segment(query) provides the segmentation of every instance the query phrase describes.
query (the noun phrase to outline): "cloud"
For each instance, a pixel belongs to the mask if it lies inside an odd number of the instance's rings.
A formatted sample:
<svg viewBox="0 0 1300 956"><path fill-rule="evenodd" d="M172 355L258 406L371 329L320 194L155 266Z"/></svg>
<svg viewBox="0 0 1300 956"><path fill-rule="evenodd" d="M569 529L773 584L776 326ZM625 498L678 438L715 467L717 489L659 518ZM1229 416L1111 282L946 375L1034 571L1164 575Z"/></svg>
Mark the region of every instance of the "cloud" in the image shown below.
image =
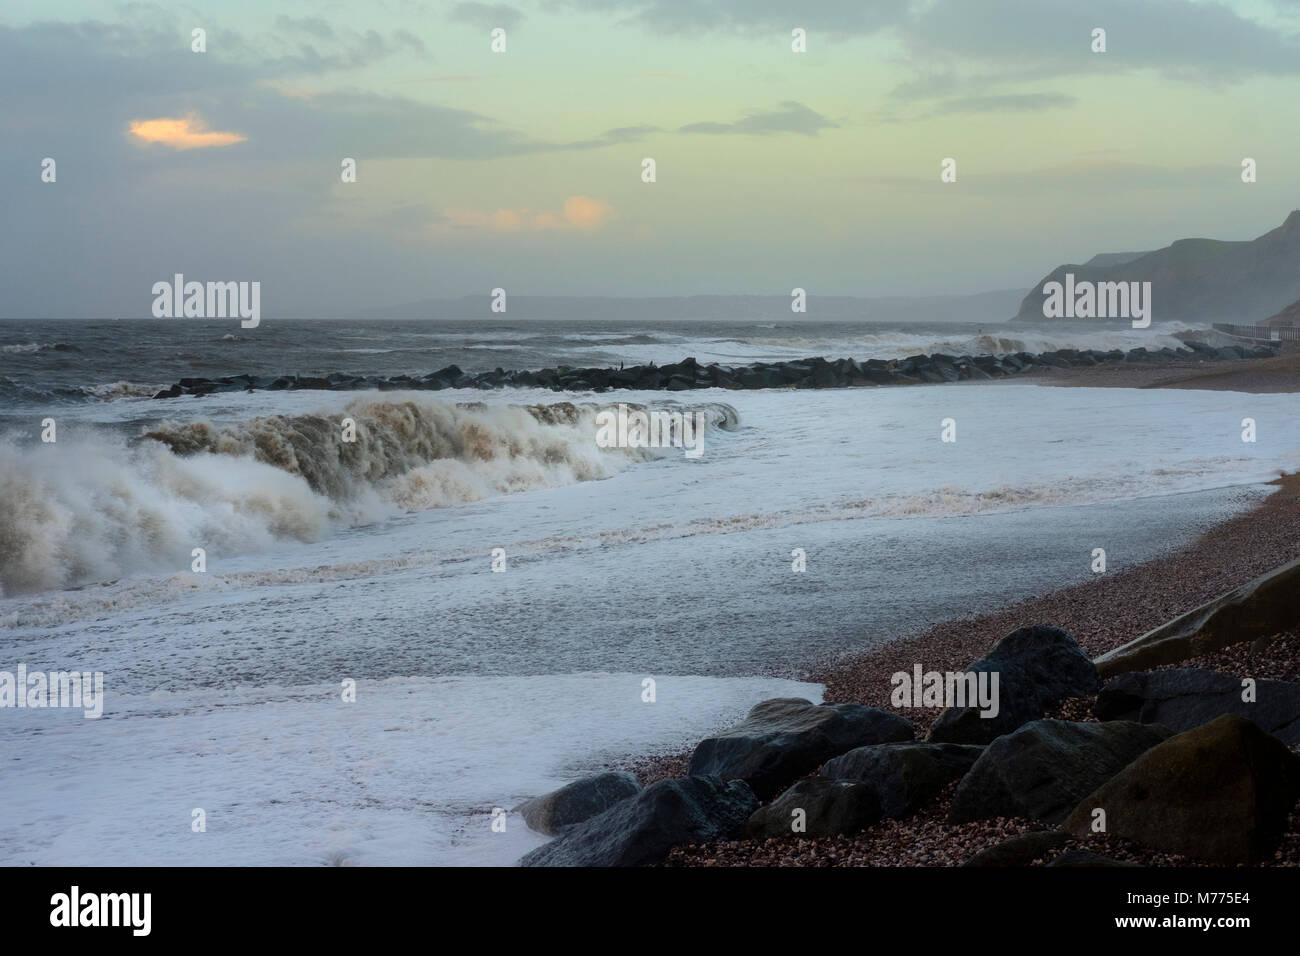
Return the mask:
<svg viewBox="0 0 1300 956"><path fill-rule="evenodd" d="M317 17L307 17L296 19L280 14L275 21L276 29L286 32L301 32L322 39L332 39L336 36L333 29L325 19Z"/></svg>
<svg viewBox="0 0 1300 956"><path fill-rule="evenodd" d="M895 91L903 95L943 94L962 82L950 72L953 61L993 73L991 77L973 77L1001 82L1085 73L1107 75L1149 69L1175 80L1219 83L1261 74L1284 75L1300 73L1300 43L1245 17L1223 3L1186 0L1095 0L1083 6L1075 0L984 0L977 4L964 0L936 0L921 6L899 26L902 39L916 65L942 64L953 84L932 76ZM1092 30L1099 26L1107 31L1107 53L1091 52Z"/></svg>
<svg viewBox="0 0 1300 956"><path fill-rule="evenodd" d="M1231 189L1240 182L1240 167L1233 163L1171 167L1126 162L1109 158L1116 151L1104 150L1091 152L1091 158L1081 158L1067 163L1023 171L963 172L961 179L973 193L1023 198L1031 195L1051 199L1065 194L1110 196L1132 192L1147 197L1159 190L1199 190ZM878 175L854 177L854 182L890 188L892 192L905 191L933 195L938 183L937 162L934 175L916 176L896 176Z"/></svg>
<svg viewBox="0 0 1300 956"><path fill-rule="evenodd" d="M778 0L626 0L553 0L543 6L551 10L564 9L592 12L609 12L623 15L621 22L668 34L695 33L702 31L742 32L780 30L787 38L791 29L797 26L831 35L862 35L872 33L901 20L907 12L910 0L803 0L795 4Z"/></svg>
<svg viewBox="0 0 1300 956"><path fill-rule="evenodd" d="M231 38L240 48L247 59L261 59L261 68L276 73L312 73L363 68L405 52L425 57L427 51L422 41L409 31L397 29L387 39L374 29L340 38L331 30L321 48L311 42L285 42L282 37L274 36L270 40L280 41L280 46L294 47L292 52L272 55L251 46L245 46L237 34Z"/></svg>
<svg viewBox="0 0 1300 956"><path fill-rule="evenodd" d="M646 135L650 133L660 131L660 127L640 125L636 126L623 127L607 130L600 140L605 143L610 144L640 141Z"/></svg>
<svg viewBox="0 0 1300 956"><path fill-rule="evenodd" d="M746 117L734 123L700 122L689 124L679 128L678 132L709 134L734 134L757 135L785 132L814 136L822 129L837 128L837 125L803 104L793 101L787 101L780 104L780 109L751 111Z"/></svg>
<svg viewBox="0 0 1300 956"><path fill-rule="evenodd" d="M461 2L454 5L449 12L448 16L451 21L467 23L486 31L498 28L503 28L512 33L523 20L523 12L506 4L491 4L476 2Z"/></svg>
<svg viewBox="0 0 1300 956"><path fill-rule="evenodd" d="M70 24L41 23L19 28L0 27L0 109L16 156L28 148L97 155L108 180L121 177L120 166L139 170L140 150L122 148L127 142L192 143L196 153L218 157L227 151L196 147L218 144L220 130L236 130L249 144L238 151L241 161L314 162L352 156L362 160L410 158L484 159L596 149L636 140L656 128L630 125L587 140L558 142L536 138L480 113L402 97L350 90L314 88L296 75L303 57L283 57L272 62L233 39L234 47L213 43L214 31L209 31L209 54L193 55L174 29L150 23L146 26L89 22ZM172 119L173 126L147 126L123 138L123 130L133 117L140 123ZM210 127L185 127L180 120L198 113ZM319 56L311 61L323 69L326 64ZM207 140L190 136L208 132Z"/></svg>
<svg viewBox="0 0 1300 956"><path fill-rule="evenodd" d="M580 195L570 197L565 201L563 214L565 222L578 229L594 229L602 226L614 211L608 203Z"/></svg>
<svg viewBox="0 0 1300 956"><path fill-rule="evenodd" d="M1033 93L1029 94L1011 94L965 97L948 100L938 105L932 115L949 115L961 113L1018 112L1032 112L1073 106L1077 101L1075 97L1058 93Z"/></svg>
<svg viewBox="0 0 1300 956"><path fill-rule="evenodd" d="M581 195L567 197L560 211L534 211L526 208L514 209L499 209L491 212L463 209L446 209L430 225L430 232L439 233L467 230L501 232L577 231L590 232L600 229L612 218L614 211L610 203Z"/></svg>
<svg viewBox="0 0 1300 956"><path fill-rule="evenodd" d="M129 133L143 143L160 144L179 150L185 150L227 146L246 141L247 137L239 133L211 131L203 120L193 113L184 117L135 120L130 122Z"/></svg>

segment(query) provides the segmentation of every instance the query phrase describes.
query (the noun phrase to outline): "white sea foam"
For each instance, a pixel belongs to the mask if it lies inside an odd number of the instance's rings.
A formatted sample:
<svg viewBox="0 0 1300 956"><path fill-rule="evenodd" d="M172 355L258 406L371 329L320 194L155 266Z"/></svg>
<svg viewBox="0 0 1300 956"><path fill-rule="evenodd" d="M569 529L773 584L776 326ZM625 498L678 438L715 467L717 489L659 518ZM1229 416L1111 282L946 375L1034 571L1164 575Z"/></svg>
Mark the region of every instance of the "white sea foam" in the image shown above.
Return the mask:
<svg viewBox="0 0 1300 956"><path fill-rule="evenodd" d="M725 338L666 339L657 343L591 347L590 352L615 352L629 361L664 363L678 361L688 353L702 363L712 362L737 364L764 361L788 360L812 356L886 359L933 353L964 355L1031 353L1035 354L1062 349L1128 350L1142 346L1150 350L1184 347L1185 337L1207 338L1205 331L1179 322L1167 322L1143 329L1076 326L1053 328L992 325L984 332L946 334L931 328L912 330L905 327L881 332L843 332L833 337L812 335L794 325L783 328L759 326L763 333Z"/></svg>
<svg viewBox="0 0 1300 956"><path fill-rule="evenodd" d="M487 497L604 478L665 449L600 449L595 442L595 405L459 405L422 395L400 400L356 397L336 414L279 415L220 426L207 421L158 424L135 444L83 431L65 434L57 443L21 446L12 438L0 446L0 594L40 590L111 579L136 571L188 568L192 548L201 547L214 556L264 551L278 541L315 542L341 528L376 520L397 510L418 511L477 501ZM703 406L713 427L728 426L735 416L726 405ZM343 441L342 418L356 422L356 441Z"/></svg>
<svg viewBox="0 0 1300 956"><path fill-rule="evenodd" d="M77 786L62 786L43 773L9 773L0 802L0 865L126 866L173 865L508 865L547 838L528 830L519 814L509 813L505 834L491 831L492 809L513 810L519 803L628 755L681 749L766 698L798 696L820 703L822 686L772 678L728 679L657 675L659 703L641 702L641 674L581 674L504 677L399 678L358 682L356 703L342 704L338 684L123 694L108 673L106 716L91 733L59 712L10 710L0 727L5 758L26 767L77 768ZM205 813L206 832L191 831L194 808Z"/></svg>

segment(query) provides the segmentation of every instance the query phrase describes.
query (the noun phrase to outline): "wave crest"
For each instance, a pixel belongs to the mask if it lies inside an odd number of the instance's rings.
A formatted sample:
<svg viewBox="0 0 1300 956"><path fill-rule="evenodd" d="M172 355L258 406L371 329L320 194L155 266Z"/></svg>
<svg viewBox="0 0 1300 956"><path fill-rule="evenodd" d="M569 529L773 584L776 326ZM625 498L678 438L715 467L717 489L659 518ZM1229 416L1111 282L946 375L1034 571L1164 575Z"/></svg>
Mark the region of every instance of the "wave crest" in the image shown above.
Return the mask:
<svg viewBox="0 0 1300 956"><path fill-rule="evenodd" d="M609 477L639 459L672 453L673 449L602 449L595 444L597 406L562 403L532 406L456 405L429 399L397 401L358 397L337 414L278 415L220 427L209 422L159 425L131 442L71 435L54 444L19 449L12 441L0 446L0 594L42 590L111 579L140 569L188 570L192 548L205 547L209 557L267 550L284 540L314 541L340 527L376 520L396 509L423 510L476 501L486 497ZM729 428L738 418L728 405L703 407L709 426ZM355 421L356 441L343 441L344 418Z"/></svg>

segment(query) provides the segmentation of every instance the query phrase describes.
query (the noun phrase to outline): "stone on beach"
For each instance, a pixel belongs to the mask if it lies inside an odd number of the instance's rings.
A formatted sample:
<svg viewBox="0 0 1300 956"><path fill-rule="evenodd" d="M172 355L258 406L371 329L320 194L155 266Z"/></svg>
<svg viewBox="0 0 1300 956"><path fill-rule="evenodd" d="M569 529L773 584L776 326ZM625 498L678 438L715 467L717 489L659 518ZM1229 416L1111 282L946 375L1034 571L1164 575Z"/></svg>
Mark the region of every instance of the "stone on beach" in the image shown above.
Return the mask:
<svg viewBox="0 0 1300 956"><path fill-rule="evenodd" d="M877 822L882 816L881 807L874 788L866 784L817 776L800 780L770 803L756 811L746 823L742 833L746 838L805 836L811 838L853 834ZM801 831L795 829L797 818L805 828Z"/></svg>
<svg viewBox="0 0 1300 956"><path fill-rule="evenodd" d="M659 781L634 796L618 802L605 811L569 827L554 840L526 854L520 861L520 866L637 866L658 863L674 846L730 837L745 823L759 803L743 780L723 781L715 777L695 776Z"/></svg>
<svg viewBox="0 0 1300 956"><path fill-rule="evenodd" d="M986 744L1028 722L1042 718L1049 709L1069 698L1087 696L1096 692L1100 683L1095 666L1071 634L1061 628L1038 625L1020 628L1002 638L986 656L968 665L969 673L999 673L998 714L984 717L978 707L950 707L939 715L929 733L929 741L975 744Z"/></svg>
<svg viewBox="0 0 1300 956"><path fill-rule="evenodd" d="M760 797L767 798L800 777L818 768L822 763L859 746L915 739L917 729L910 721L883 709L855 704L816 705L800 698L779 698L758 703L743 722L697 744L688 769L690 775L715 775L725 780L744 779Z"/></svg>
<svg viewBox="0 0 1300 956"><path fill-rule="evenodd" d="M1095 664L1103 677L1180 662L1235 644L1286 631L1300 621L1300 560L1293 560L1154 629L1128 643L1099 656Z"/></svg>
<svg viewBox="0 0 1300 956"><path fill-rule="evenodd" d="M640 792L641 787L635 776L627 772L606 772L580 779L547 794L530 799L516 808L530 828L543 834L554 835L566 828L605 811L615 804Z"/></svg>
<svg viewBox="0 0 1300 956"><path fill-rule="evenodd" d="M950 822L961 823L992 817L1021 817L1059 824L1088 795L1150 748L1169 736L1169 730L1129 721L1082 723L1045 719L1030 723L990 744L957 786L949 814Z"/></svg>
<svg viewBox="0 0 1300 956"><path fill-rule="evenodd" d="M1106 832L1148 847L1224 866L1257 862L1273 852L1287 826L1288 816L1300 795L1300 759L1252 722L1233 715L1224 715L1205 725L1171 737L1151 748L1079 803L1062 828L1082 838L1091 834L1096 810L1104 811Z"/></svg>
<svg viewBox="0 0 1300 956"><path fill-rule="evenodd" d="M1265 679L1255 681L1253 702L1243 700L1243 680L1230 675L1197 668L1179 668L1166 670L1122 674L1105 684L1094 703L1093 711L1099 720L1134 720L1149 724L1161 724L1176 732L1182 732L1209 722L1224 714L1233 714L1250 720L1288 745L1300 744L1300 683Z"/></svg>
<svg viewBox="0 0 1300 956"><path fill-rule="evenodd" d="M819 772L824 777L864 784L874 790L884 817L895 818L904 817L935 798L947 784L963 776L981 755L983 748L971 745L942 744L917 741L866 746L855 749L826 763Z"/></svg>

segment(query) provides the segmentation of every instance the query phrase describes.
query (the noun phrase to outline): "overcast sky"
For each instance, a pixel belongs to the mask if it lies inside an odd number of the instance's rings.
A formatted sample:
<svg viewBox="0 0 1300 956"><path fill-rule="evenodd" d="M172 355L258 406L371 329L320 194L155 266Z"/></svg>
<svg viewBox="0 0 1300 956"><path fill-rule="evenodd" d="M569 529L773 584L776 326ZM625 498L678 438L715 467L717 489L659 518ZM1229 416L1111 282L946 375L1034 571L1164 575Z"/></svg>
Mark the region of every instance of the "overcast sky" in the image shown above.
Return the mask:
<svg viewBox="0 0 1300 956"><path fill-rule="evenodd" d="M746 294L913 295L1028 287L1059 262L1081 262L1097 252L1154 248L1184 236L1249 239L1279 224L1300 202L1300 2L1296 0L924 0L543 0L493 4L395 0L173 4L0 1L0 316L149 315L152 284L181 271L190 280L260 280L265 315L289 315L470 294L634 295ZM1258 183L1241 183L1242 158L1258 160ZM940 161L957 159L957 183L940 183ZM342 158L357 159L357 183L340 182ZM1108 53L1091 52L1093 27L1106 28ZM807 29L807 53L791 52L792 28ZM657 183L641 182L642 158L656 159ZM492 53L490 30L506 29L506 53ZM206 53L191 52L193 28L206 29ZM41 182L43 158L56 160L57 182Z"/></svg>

